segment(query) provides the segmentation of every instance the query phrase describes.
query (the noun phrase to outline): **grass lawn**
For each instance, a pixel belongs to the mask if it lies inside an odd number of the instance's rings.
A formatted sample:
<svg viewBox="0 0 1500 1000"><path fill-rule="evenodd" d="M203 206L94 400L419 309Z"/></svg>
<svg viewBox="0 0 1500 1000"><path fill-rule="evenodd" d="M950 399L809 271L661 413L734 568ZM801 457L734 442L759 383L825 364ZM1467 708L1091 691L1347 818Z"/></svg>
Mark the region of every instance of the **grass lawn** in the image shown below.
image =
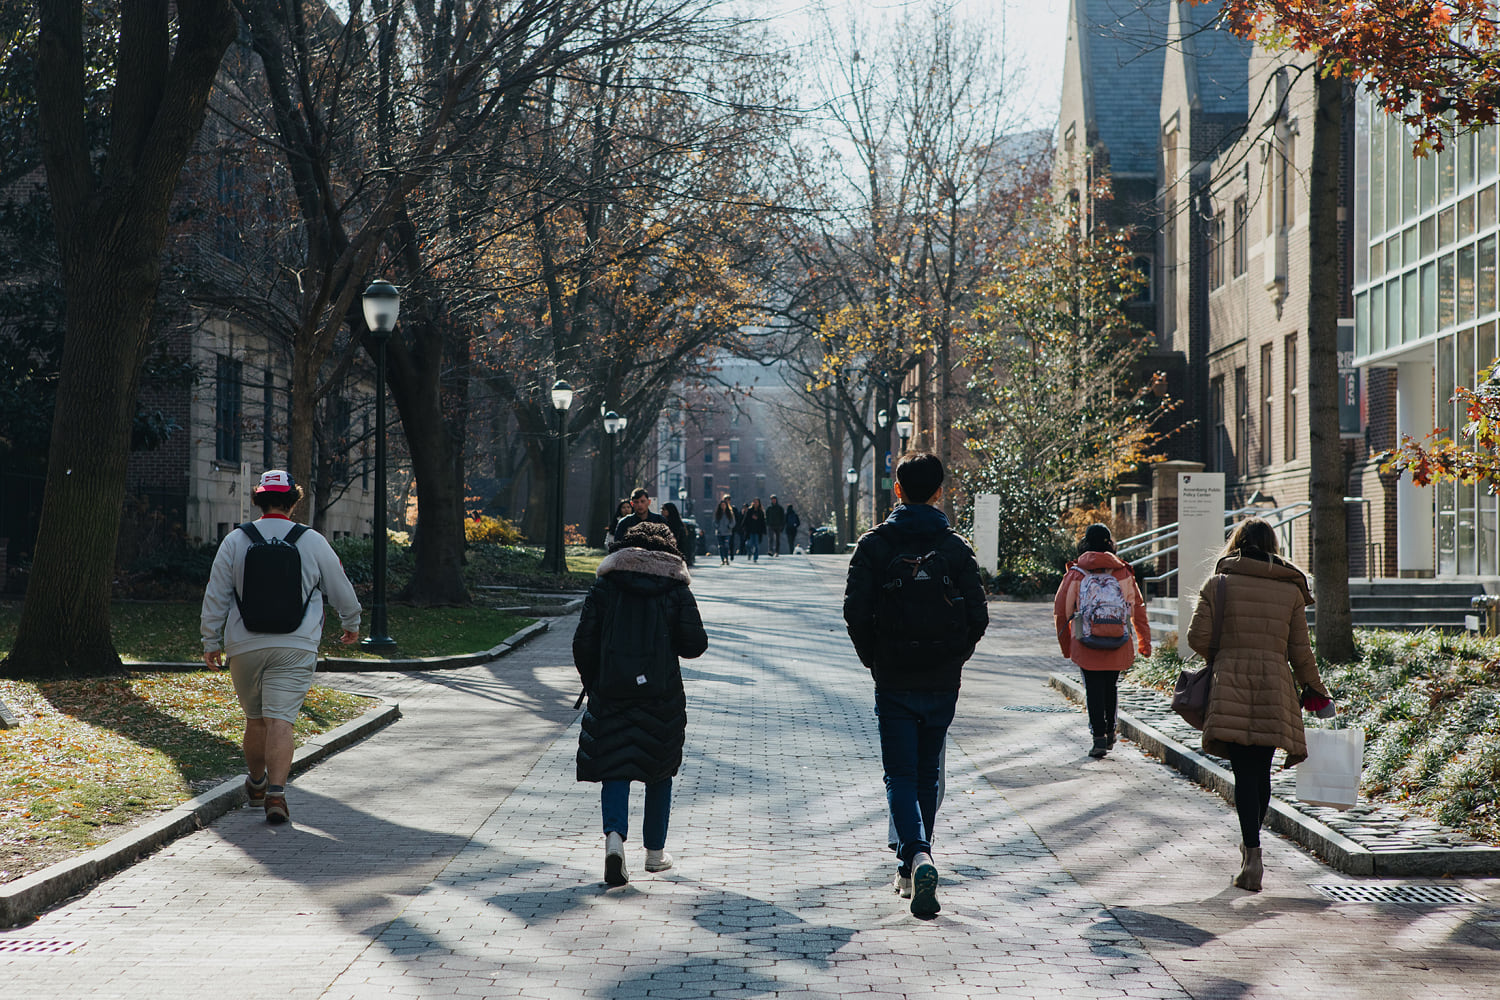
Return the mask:
<svg viewBox="0 0 1500 1000"><path fill-rule="evenodd" d="M472 653L490 649L534 620L483 607L418 609L401 605L388 605L388 631L397 641L396 657L418 657ZM199 632L200 605L195 602L148 602L114 601L111 606L112 631L117 650L125 660L155 662L188 662L200 660L202 648ZM340 632L336 616L329 614L325 621L325 643L319 655L381 659L356 647L344 647L336 642ZM21 611L20 602L0 602L0 656L10 650ZM361 625L367 635L370 611L367 607Z"/></svg>
<svg viewBox="0 0 1500 1000"><path fill-rule="evenodd" d="M244 772L241 751L243 718L227 672L138 673L76 680L39 682L0 679L0 697L23 722L19 728L0 731L0 880L7 882L73 854L104 843L127 828L178 805L223 780ZM315 686L306 700L296 728L297 743L363 714L371 705L370 699Z"/></svg>

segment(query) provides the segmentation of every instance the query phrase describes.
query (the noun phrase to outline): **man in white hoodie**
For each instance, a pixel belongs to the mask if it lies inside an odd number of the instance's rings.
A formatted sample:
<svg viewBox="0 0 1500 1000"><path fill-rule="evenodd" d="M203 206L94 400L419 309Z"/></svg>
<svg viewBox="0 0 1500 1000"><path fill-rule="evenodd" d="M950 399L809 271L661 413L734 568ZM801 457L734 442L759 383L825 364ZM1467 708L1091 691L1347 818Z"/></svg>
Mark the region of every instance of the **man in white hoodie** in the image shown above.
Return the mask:
<svg viewBox="0 0 1500 1000"><path fill-rule="evenodd" d="M203 660L211 669L221 669L227 659L236 692L246 717L243 747L248 771L245 787L250 804L263 806L268 823L279 824L290 819L284 791L292 763L294 726L312 680L323 628L323 594L338 613L343 630L340 642L350 645L359 639L360 606L355 591L331 546L320 534L293 521L289 514L302 499L302 491L286 470L267 470L251 494L253 502L263 513L251 525L260 538L253 538L243 525L228 533L218 549L203 600L200 627L204 647ZM294 544L300 561L301 587L296 599L302 603L300 622L288 631L253 631L245 624L244 603L257 600L245 592L245 558L254 543L278 545L288 540Z"/></svg>

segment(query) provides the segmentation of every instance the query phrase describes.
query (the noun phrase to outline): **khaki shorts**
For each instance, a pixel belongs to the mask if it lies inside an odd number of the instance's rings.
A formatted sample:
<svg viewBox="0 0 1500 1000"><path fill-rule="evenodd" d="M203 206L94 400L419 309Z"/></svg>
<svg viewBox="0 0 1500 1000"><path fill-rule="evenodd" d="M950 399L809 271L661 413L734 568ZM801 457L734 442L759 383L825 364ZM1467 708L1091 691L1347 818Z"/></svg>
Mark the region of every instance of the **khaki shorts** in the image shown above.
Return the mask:
<svg viewBox="0 0 1500 1000"><path fill-rule="evenodd" d="M316 652L308 650L272 647L245 652L229 658L228 665L237 696L247 719L273 718L295 724L302 704L311 685L316 665Z"/></svg>

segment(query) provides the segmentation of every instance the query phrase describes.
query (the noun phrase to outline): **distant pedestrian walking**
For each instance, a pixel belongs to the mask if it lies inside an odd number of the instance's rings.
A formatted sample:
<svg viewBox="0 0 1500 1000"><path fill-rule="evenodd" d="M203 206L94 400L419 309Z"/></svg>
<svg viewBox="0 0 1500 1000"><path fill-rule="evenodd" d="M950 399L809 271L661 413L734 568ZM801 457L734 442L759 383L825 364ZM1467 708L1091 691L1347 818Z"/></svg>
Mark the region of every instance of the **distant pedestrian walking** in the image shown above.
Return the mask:
<svg viewBox="0 0 1500 1000"><path fill-rule="evenodd" d="M663 521L672 533L676 545L686 564L690 567L694 565L696 553L696 538L689 538L691 534L675 503L667 502L662 505L662 512Z"/></svg>
<svg viewBox="0 0 1500 1000"><path fill-rule="evenodd" d="M769 504L765 510L765 521L769 552L770 556L775 557L779 555L783 536L786 528L786 510L779 503L776 495L771 495Z"/></svg>
<svg viewBox="0 0 1500 1000"><path fill-rule="evenodd" d="M787 542L787 549L789 553L794 552L796 547L796 539L801 520L793 505L789 503L786 508L785 527Z"/></svg>
<svg viewBox="0 0 1500 1000"><path fill-rule="evenodd" d="M927 453L905 455L896 471L895 494L900 503L885 522L861 537L849 564L843 615L859 660L872 672L888 807L898 835L897 891L911 896L911 912L926 917L940 910L936 894L939 875L930 851L937 810L941 753L955 710L963 665L988 627L988 611L975 557L968 545L950 529L945 515L935 504L941 500L944 474L940 459Z"/></svg>
<svg viewBox="0 0 1500 1000"><path fill-rule="evenodd" d="M721 559L721 565L727 565L732 561L735 531L738 520L730 498L726 495L715 509L713 521L715 533Z"/></svg>
<svg viewBox="0 0 1500 1000"><path fill-rule="evenodd" d="M230 532L219 545L202 602L200 625L205 665L218 670L227 658L232 680L245 717L243 749L248 771L245 788L249 803L263 807L268 823L284 823L290 818L285 789L292 763L294 726L313 677L323 629L323 595L340 615L343 645L359 640L360 604L335 552L321 534L291 520L290 513L300 501L303 493L286 470L267 470L252 492L252 502L262 511L261 517Z"/></svg>
<svg viewBox="0 0 1500 1000"><path fill-rule="evenodd" d="M1107 524L1091 524L1078 542L1078 557L1070 566L1057 591L1054 603L1055 632L1063 655L1070 658L1082 671L1092 742L1090 757L1102 758L1115 744L1119 676L1133 664L1137 649L1143 657L1152 655L1147 609L1131 568L1115 554L1115 544Z"/></svg>
<svg viewBox="0 0 1500 1000"><path fill-rule="evenodd" d="M753 562L758 562L761 544L767 528L766 520L760 499L756 496L747 507L743 519L742 528L745 538L746 552Z"/></svg>
<svg viewBox="0 0 1500 1000"><path fill-rule="evenodd" d="M669 870L675 862L665 849L671 803L672 779L681 767L686 727L686 700L678 657L695 658L706 652L707 638L690 586L691 578L666 525L640 523L626 532L621 547L603 559L584 604L572 644L573 657L588 697L577 751L577 779L601 783L601 811L606 842L605 881L615 887L630 880L623 847L627 839L630 781L645 784L645 808L642 834L647 872Z"/></svg>
<svg viewBox="0 0 1500 1000"><path fill-rule="evenodd" d="M1271 796L1271 768L1276 747L1285 749L1285 766L1293 766L1308 757L1301 709L1332 711L1332 702L1320 676L1310 642L1304 607L1314 603L1303 571L1280 555L1276 533L1267 521L1253 517L1236 524L1216 564L1215 573L1202 586L1187 635L1188 646L1212 662L1213 680L1202 736L1203 751L1229 759L1235 778L1235 802L1241 833L1241 868L1231 884L1254 892L1262 889L1263 863L1260 834ZM1216 607L1222 595L1219 646L1212 648Z"/></svg>

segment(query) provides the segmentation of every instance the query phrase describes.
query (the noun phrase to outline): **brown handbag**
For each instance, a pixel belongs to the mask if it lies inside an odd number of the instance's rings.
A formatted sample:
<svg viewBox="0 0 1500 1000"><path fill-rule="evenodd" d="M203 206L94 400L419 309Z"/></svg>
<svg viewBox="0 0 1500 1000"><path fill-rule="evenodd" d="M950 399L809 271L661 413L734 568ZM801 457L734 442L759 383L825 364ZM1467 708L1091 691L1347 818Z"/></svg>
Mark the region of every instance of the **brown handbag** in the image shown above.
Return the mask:
<svg viewBox="0 0 1500 1000"><path fill-rule="evenodd" d="M1174 686L1171 709L1197 730L1204 729L1211 691L1213 666L1221 641L1225 598L1227 590L1227 575L1216 574L1217 581L1210 646L1203 666L1195 670L1182 669Z"/></svg>

